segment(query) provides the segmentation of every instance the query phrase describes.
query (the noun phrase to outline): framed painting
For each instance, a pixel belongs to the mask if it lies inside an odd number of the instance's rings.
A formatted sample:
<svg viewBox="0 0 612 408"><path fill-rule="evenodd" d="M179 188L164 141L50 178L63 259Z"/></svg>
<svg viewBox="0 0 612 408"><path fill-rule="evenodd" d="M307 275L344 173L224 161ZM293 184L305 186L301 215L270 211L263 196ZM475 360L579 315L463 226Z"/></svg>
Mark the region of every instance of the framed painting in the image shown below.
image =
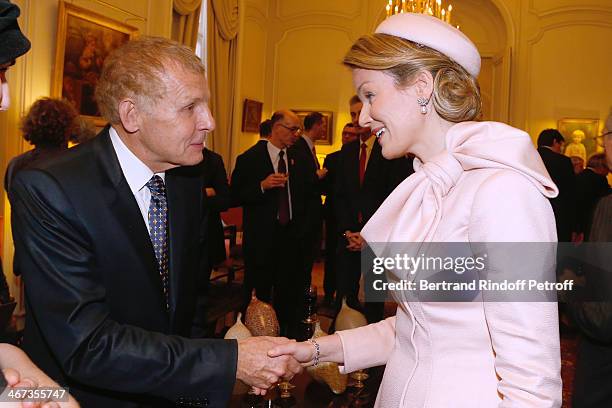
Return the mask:
<svg viewBox="0 0 612 408"><path fill-rule="evenodd" d="M109 53L131 39L137 36L138 29L66 2L62 0L59 4L58 22L56 46L55 67L52 85L52 96L66 99L74 105L80 115L84 116L98 126L102 126L106 123L101 116L94 97L96 84L100 76L104 60Z"/></svg>
<svg viewBox="0 0 612 408"><path fill-rule="evenodd" d="M563 118L558 121L558 129L565 139L565 143L564 154L569 157L578 157L582 159L585 165L590 156L603 150L598 141L599 123L598 119Z"/></svg>
<svg viewBox="0 0 612 408"><path fill-rule="evenodd" d="M242 132L249 132L258 133L261 120L262 111L263 103L255 100L245 99L243 104L242 127Z"/></svg>
<svg viewBox="0 0 612 408"><path fill-rule="evenodd" d="M307 115L314 112L320 112L323 116L323 127L325 130L325 137L321 139L315 141L315 144L320 145L333 145L333 111L309 110L293 110L300 119L303 126L304 119Z"/></svg>

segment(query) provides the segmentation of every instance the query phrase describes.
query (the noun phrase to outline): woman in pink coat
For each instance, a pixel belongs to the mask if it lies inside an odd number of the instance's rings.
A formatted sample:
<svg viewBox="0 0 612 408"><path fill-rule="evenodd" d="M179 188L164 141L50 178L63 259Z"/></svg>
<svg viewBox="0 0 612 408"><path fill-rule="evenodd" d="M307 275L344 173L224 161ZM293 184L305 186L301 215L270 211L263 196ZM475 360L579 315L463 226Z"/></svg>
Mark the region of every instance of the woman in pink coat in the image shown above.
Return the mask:
<svg viewBox="0 0 612 408"><path fill-rule="evenodd" d="M480 56L472 42L458 30L436 18L419 14L406 13L390 17L378 27L375 34L362 37L352 46L343 63L352 69L354 85L363 104L359 124L370 128L378 136L384 157L391 159L415 153L415 172L397 187L362 230L362 237L368 242L430 243L435 242L556 242L553 212L547 198L556 196L557 191L528 135L519 130L497 122L473 122L480 114L481 100L476 78L480 68ZM340 363L345 373L385 363L386 367L376 404L380 408L409 407L420 408L557 407L561 406L560 350L556 302L436 302L415 300L399 295L396 316L364 327L335 333L312 342L295 343L273 349L268 355L291 354L306 365L327 361ZM554 257L544 254L538 260L542 273L554 270ZM390 279L404 279L403 273L391 270Z"/></svg>

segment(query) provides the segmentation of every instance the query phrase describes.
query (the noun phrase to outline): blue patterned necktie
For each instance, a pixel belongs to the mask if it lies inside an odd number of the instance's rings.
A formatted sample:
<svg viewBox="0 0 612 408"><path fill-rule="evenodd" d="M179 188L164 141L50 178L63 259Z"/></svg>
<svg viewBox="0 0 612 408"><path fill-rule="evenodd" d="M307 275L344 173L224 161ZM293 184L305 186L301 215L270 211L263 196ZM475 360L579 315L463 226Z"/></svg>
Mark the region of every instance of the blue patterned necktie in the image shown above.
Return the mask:
<svg viewBox="0 0 612 408"><path fill-rule="evenodd" d="M168 250L168 210L165 184L160 176L154 175L146 184L151 193L151 199L148 212L148 220L151 240L158 263L158 269L162 283L167 308L169 308L169 299L168 295L169 279Z"/></svg>

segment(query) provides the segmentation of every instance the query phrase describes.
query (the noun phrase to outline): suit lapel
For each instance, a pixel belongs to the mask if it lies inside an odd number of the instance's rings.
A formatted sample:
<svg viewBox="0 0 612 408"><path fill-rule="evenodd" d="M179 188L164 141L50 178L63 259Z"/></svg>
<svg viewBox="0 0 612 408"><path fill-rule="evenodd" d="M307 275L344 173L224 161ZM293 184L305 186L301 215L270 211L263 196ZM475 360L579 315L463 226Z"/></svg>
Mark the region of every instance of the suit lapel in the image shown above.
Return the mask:
<svg viewBox="0 0 612 408"><path fill-rule="evenodd" d="M198 166L176 168L166 172L166 182L169 213L169 250L170 272L170 307L171 327L175 328L176 321L182 317L176 314L179 309L179 301L189 290L188 285L195 284L196 263L194 259L188 258L197 255L194 251L199 244L198 240L202 221L203 196L202 191L202 180Z"/></svg>
<svg viewBox="0 0 612 408"><path fill-rule="evenodd" d="M138 205L124 176L112 144L107 128L93 141L102 173L107 175L109 183L108 190L104 195L112 213L116 215L118 222L138 256L137 257L143 264L143 269L149 272L148 276L153 284L158 289L160 305L165 305L162 285L157 266L157 262L146 224L143 219Z"/></svg>

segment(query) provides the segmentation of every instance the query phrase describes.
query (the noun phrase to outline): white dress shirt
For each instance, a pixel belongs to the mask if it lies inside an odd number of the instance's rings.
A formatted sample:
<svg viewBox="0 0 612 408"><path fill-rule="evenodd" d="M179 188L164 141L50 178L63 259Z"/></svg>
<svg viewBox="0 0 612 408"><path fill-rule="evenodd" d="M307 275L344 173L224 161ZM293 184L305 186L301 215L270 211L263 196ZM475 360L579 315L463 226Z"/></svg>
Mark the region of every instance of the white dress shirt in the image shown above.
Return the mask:
<svg viewBox="0 0 612 408"><path fill-rule="evenodd" d="M279 154L281 150L268 141L267 146L268 151L275 173L278 173ZM292 210L291 191L290 186L289 179L287 179L287 184L289 200L289 211L290 219L292 219ZM289 169L287 153L287 149L282 149L284 152L284 156L285 166L287 170L287 175L289 175Z"/></svg>
<svg viewBox="0 0 612 408"><path fill-rule="evenodd" d="M128 148L121 139L115 129L111 126L109 130L110 138L121 168L140 210L141 214L150 233L151 231L148 220L148 214L151 197L151 193L148 187L146 187L147 182L155 175L159 175L165 183L165 172L158 173L154 173L135 155Z"/></svg>

